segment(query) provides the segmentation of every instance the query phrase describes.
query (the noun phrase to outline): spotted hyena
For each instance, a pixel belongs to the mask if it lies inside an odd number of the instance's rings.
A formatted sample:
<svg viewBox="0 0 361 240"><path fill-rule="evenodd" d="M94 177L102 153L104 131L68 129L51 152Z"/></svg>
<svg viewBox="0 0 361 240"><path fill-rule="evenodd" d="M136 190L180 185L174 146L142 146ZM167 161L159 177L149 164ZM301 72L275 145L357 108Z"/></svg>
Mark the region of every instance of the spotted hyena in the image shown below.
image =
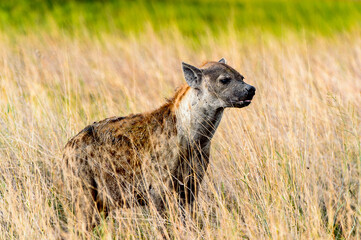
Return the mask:
<svg viewBox="0 0 361 240"><path fill-rule="evenodd" d="M219 62L209 62L198 68L182 62L182 66L186 84L178 89L173 97L160 107L152 112L131 115L124 117L114 117L105 119L87 126L66 144L63 157L70 174L64 183L72 189L75 211L84 213L88 217L100 212L123 206L130 206L134 204L144 205L150 202L162 213L167 205L167 195L175 193L181 207L191 207L197 195L198 190L208 166L211 140L221 120L225 108L231 107L240 108L248 106L255 94L255 88L244 82L244 77L234 69L222 58Z"/></svg>

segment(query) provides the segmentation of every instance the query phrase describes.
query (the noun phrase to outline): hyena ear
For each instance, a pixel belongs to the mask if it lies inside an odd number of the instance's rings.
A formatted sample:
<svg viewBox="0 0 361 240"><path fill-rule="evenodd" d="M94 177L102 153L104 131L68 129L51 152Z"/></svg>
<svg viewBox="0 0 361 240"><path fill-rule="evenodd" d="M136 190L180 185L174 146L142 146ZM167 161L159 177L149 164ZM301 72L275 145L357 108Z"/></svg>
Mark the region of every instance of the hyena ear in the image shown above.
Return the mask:
<svg viewBox="0 0 361 240"><path fill-rule="evenodd" d="M217 62L221 63L226 64L226 59L224 58L221 59Z"/></svg>
<svg viewBox="0 0 361 240"><path fill-rule="evenodd" d="M193 66L186 63L182 62L182 67L185 79L188 85L193 88L199 88L202 78L202 74L201 70L196 67Z"/></svg>

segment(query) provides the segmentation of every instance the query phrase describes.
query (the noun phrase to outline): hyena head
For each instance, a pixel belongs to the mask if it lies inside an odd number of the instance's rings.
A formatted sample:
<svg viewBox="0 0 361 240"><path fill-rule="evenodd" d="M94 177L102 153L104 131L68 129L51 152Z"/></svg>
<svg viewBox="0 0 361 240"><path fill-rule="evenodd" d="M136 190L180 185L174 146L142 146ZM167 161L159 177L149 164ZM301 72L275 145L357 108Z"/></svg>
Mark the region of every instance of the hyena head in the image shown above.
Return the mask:
<svg viewBox="0 0 361 240"><path fill-rule="evenodd" d="M226 60L223 58L217 62L210 62L206 64L201 68L198 68L182 62L184 76L189 86L197 90L206 103L216 108L222 108L233 107L240 108L248 106L251 102L256 90L254 87L244 82L244 77L234 69L226 64Z"/></svg>

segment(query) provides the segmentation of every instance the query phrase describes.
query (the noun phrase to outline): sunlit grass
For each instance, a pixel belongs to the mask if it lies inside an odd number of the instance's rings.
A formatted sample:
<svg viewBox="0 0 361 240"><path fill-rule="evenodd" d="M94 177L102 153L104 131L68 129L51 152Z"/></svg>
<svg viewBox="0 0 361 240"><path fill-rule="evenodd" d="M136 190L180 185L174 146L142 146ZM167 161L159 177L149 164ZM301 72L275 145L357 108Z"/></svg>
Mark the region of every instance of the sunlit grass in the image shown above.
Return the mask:
<svg viewBox="0 0 361 240"><path fill-rule="evenodd" d="M65 200L68 196L62 189L63 181L60 176L62 167L61 151L67 140L88 124L106 117L152 110L164 102L164 98L172 96L174 88L184 82L180 67L181 60L196 65L206 60L216 60L223 57L246 77L246 81L258 88L255 99L248 108L227 110L213 141L211 163L198 200L198 221L187 220L188 224L184 227L175 209L170 209L171 214L168 220L161 219L153 209L120 209L86 236L105 239L114 238L160 238L165 228L168 232L166 237L178 239L191 238L219 239L262 238L287 239L293 238L302 239L360 238L360 176L361 148L360 143L361 103L361 39L358 31L331 38L316 37L311 40L296 35L282 38L271 37L240 41L233 31L224 32L221 37L201 37L202 46L196 47L177 30L159 35L156 30L149 29L137 37L116 37L106 34L100 39L89 37L75 38L64 35L58 37L37 34L19 35L14 42L12 37L1 36L0 46L0 239L49 239L59 237L62 225L66 225L71 237L80 229L73 229L72 214Z"/></svg>

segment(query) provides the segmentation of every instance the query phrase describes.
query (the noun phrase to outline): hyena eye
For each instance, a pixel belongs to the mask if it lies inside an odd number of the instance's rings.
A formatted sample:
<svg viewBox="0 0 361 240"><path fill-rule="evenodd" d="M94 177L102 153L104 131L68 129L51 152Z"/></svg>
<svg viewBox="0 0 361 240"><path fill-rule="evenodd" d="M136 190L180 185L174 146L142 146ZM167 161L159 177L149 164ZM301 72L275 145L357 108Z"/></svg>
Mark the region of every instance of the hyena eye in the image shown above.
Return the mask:
<svg viewBox="0 0 361 240"><path fill-rule="evenodd" d="M231 78L229 77L224 77L226 78L223 78L219 81L223 84L228 84L231 80Z"/></svg>

